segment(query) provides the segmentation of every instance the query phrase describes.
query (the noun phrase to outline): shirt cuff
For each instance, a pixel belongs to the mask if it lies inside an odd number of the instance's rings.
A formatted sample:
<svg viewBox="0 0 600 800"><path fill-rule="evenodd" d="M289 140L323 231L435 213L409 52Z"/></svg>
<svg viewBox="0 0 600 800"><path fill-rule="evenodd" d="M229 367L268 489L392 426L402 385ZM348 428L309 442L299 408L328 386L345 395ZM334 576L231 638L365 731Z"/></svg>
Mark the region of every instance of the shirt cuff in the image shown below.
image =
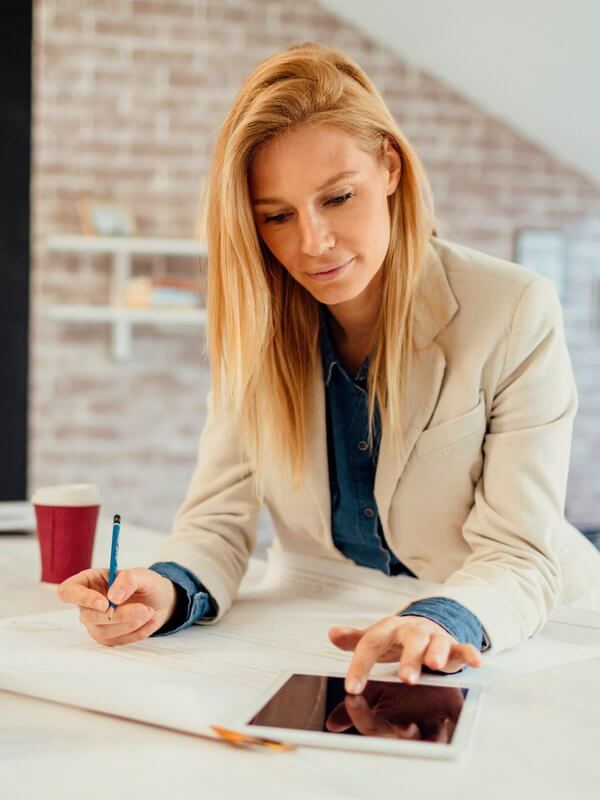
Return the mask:
<svg viewBox="0 0 600 800"><path fill-rule="evenodd" d="M216 616L217 608L215 601L200 581L189 570L175 562L156 562L148 568L172 581L175 587L177 597L175 610L169 620L149 637L173 634L190 626L199 620Z"/></svg>
<svg viewBox="0 0 600 800"><path fill-rule="evenodd" d="M482 626L478 618L464 606L453 599L441 597L434 597L417 601L413 603L398 614L398 616L411 615L426 617L442 627L459 642L473 644L480 652L484 644L489 645ZM440 674L449 674L439 670L434 670L423 664L422 671ZM465 666L456 672L462 672Z"/></svg>

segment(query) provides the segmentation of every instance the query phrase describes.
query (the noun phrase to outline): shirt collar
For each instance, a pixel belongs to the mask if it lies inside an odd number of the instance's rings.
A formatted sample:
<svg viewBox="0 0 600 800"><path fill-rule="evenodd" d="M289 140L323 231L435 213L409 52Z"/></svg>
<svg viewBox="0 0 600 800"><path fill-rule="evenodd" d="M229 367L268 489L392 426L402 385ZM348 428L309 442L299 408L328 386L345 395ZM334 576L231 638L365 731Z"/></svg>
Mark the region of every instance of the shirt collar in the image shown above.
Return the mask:
<svg viewBox="0 0 600 800"><path fill-rule="evenodd" d="M333 367L337 365L338 369L346 371L335 348L331 334L328 321L329 313L324 304L319 304L319 337L325 385L329 387L331 380ZM355 381L362 380L367 376L369 356L364 360L356 376L350 376Z"/></svg>

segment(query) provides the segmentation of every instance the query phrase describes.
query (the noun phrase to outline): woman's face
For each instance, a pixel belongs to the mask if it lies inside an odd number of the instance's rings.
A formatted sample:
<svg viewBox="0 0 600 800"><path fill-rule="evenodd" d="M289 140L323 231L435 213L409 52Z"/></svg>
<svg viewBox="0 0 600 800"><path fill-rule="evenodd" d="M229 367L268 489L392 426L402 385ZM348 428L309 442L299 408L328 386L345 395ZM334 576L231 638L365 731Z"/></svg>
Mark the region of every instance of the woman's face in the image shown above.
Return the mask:
<svg viewBox="0 0 600 800"><path fill-rule="evenodd" d="M272 139L263 146L249 176L250 190L257 230L268 248L294 279L304 286L318 301L330 305L352 300L365 290L381 267L389 244L389 214L387 198L397 187L400 176L400 157L388 141L385 159L381 162L359 148L351 136L332 126L295 128ZM319 278L316 273L342 266L338 271Z"/></svg>

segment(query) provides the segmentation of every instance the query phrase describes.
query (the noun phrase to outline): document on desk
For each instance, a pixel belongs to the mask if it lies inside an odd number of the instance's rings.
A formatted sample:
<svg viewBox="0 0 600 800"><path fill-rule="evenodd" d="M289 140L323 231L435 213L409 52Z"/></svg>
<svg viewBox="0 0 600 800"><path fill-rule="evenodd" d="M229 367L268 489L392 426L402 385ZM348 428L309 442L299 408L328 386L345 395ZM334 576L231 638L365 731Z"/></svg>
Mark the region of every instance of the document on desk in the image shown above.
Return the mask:
<svg viewBox="0 0 600 800"><path fill-rule="evenodd" d="M239 708L248 706L283 671L345 673L352 654L338 650L330 643L326 632L333 624L367 627L431 585L408 576L391 577L343 562L309 558L292 558L272 551L265 577L253 586L242 584L237 600L225 618L215 625L195 625L173 636L151 638L125 646L107 647L92 640L78 618L78 609L70 608L60 611L0 620L0 688L66 704L201 735L214 736L209 726L230 718ZM600 635L590 644L569 641L564 624L558 637L550 629L512 650L491 658L479 669L442 677L445 683L484 684L599 656ZM394 675L394 664L376 664L372 676Z"/></svg>

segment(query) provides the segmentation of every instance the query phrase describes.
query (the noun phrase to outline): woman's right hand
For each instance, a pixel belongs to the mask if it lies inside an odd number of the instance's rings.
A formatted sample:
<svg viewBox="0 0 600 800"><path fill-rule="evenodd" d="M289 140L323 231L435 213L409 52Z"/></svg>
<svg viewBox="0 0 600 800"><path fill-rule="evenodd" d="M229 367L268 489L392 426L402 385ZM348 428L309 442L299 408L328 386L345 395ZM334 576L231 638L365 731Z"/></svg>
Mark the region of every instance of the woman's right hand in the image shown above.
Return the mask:
<svg viewBox="0 0 600 800"><path fill-rule="evenodd" d="M71 576L58 586L58 596L62 601L80 606L80 621L84 624L92 638L102 644L109 646L123 645L146 638L163 626L172 615L176 605L176 591L173 582L152 570L144 568L133 568L119 571L109 591L107 569L88 569ZM109 600L118 606L108 614Z"/></svg>

